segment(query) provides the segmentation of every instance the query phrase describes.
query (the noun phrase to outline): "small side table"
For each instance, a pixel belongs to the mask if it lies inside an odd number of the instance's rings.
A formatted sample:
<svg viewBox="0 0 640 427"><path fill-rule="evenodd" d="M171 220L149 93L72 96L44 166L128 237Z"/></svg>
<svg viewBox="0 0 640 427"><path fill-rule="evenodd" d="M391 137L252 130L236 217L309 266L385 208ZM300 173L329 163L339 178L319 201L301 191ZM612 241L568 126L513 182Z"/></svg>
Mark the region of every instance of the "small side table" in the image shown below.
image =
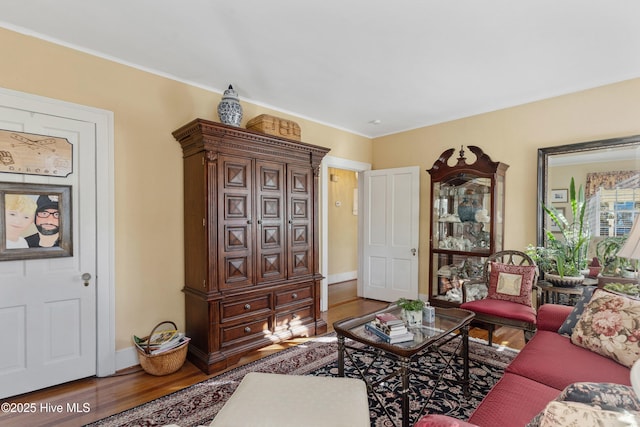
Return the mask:
<svg viewBox="0 0 640 427"><path fill-rule="evenodd" d="M598 282L591 279L585 279L585 284L573 287L559 287L543 280L538 282L538 286L542 289L542 303L552 303L566 305L575 305L582 294L585 285L596 284Z"/></svg>
<svg viewBox="0 0 640 427"><path fill-rule="evenodd" d="M576 303L577 297L582 295L583 290L581 285L577 287L558 287L554 286L550 283L542 281L538 283L538 284L542 290L542 299L543 303L550 303L568 305L575 305ZM562 297L562 295L566 295L566 297Z"/></svg>

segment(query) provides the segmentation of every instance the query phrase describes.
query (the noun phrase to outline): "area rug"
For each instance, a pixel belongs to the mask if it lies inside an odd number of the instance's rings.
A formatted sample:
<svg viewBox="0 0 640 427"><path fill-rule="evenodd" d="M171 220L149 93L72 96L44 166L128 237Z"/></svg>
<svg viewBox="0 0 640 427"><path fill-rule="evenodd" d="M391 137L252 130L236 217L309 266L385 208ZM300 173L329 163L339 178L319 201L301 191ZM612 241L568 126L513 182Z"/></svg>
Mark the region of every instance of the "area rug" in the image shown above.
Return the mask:
<svg viewBox="0 0 640 427"><path fill-rule="evenodd" d="M337 344L335 334L328 334L245 365L163 397L88 425L92 427L108 427L161 426L167 424L177 424L182 427L208 425L233 392L246 373L257 372L303 375L337 376ZM464 397L461 386L448 381L449 375L439 384L426 407L426 413L444 414L465 420L503 374L504 369L517 354L517 350L497 346L489 347L485 341L470 339L470 396ZM400 403L396 395L398 385L394 380L385 385L389 392L383 392L383 400L376 400L370 396L369 401L372 427L400 426ZM434 380L426 374L416 374L412 376L411 407L414 413L424 406L429 391L433 388ZM439 369L440 357L426 356L418 361L421 373ZM380 360L375 362L374 369L382 373L389 371L391 362ZM358 377L351 363L345 363L345 376ZM462 372L461 358L457 357L453 362L452 369ZM453 345L446 345L444 351L454 351Z"/></svg>

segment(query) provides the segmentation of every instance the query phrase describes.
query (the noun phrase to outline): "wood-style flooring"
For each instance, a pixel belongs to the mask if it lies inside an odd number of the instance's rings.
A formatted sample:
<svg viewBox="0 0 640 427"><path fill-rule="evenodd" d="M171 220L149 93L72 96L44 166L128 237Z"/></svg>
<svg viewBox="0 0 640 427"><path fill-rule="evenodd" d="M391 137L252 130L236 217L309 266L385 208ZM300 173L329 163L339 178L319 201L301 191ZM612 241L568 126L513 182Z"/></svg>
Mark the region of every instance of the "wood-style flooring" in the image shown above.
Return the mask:
<svg viewBox="0 0 640 427"><path fill-rule="evenodd" d="M187 361L179 371L170 375L158 377L149 375L137 367L117 372L114 376L100 378L92 377L75 381L7 399L2 400L3 407L0 413L0 425L4 427L11 426L21 427L26 426L42 427L49 426L80 426L131 408L212 377L205 374ZM349 317L356 317L379 310L387 306L386 302L358 298L355 293L355 282L345 282L329 286L329 310L322 315L333 332L333 322ZM236 365L228 369L248 363L305 341L305 338L297 338L257 350L246 356ZM524 339L521 331L501 327L494 332L494 342L514 348L523 348ZM471 332L471 336L487 339L486 331L474 328ZM4 409L7 403L11 408L20 412L10 413Z"/></svg>

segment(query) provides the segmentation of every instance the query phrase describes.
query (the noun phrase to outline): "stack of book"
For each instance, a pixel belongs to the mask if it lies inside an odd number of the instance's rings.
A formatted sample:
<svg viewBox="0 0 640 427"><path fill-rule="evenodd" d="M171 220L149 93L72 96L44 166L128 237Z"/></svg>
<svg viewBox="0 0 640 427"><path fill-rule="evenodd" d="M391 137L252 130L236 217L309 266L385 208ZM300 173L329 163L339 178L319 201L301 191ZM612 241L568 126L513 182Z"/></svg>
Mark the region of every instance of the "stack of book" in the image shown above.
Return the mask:
<svg viewBox="0 0 640 427"><path fill-rule="evenodd" d="M393 314L391 313L379 313L374 320L365 325L365 329L373 333L385 342L392 344L410 341L412 341L414 337L413 333L408 331L403 321Z"/></svg>

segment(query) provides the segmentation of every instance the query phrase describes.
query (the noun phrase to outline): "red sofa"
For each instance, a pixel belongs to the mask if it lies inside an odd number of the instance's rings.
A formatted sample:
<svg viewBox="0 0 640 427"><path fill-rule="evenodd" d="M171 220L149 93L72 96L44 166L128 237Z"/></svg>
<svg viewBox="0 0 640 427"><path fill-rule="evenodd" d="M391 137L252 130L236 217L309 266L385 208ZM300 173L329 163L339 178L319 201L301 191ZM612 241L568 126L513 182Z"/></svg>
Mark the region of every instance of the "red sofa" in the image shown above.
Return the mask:
<svg viewBox="0 0 640 427"><path fill-rule="evenodd" d="M526 426L551 401L555 399L566 386L576 382L603 382L630 385L630 369L614 361L571 343L570 338L556 333L571 311L573 307L551 304L543 304L538 311L536 333L507 368L504 375L486 396L467 422L482 427L513 427ZM425 426L430 425L425 416L415 426Z"/></svg>

